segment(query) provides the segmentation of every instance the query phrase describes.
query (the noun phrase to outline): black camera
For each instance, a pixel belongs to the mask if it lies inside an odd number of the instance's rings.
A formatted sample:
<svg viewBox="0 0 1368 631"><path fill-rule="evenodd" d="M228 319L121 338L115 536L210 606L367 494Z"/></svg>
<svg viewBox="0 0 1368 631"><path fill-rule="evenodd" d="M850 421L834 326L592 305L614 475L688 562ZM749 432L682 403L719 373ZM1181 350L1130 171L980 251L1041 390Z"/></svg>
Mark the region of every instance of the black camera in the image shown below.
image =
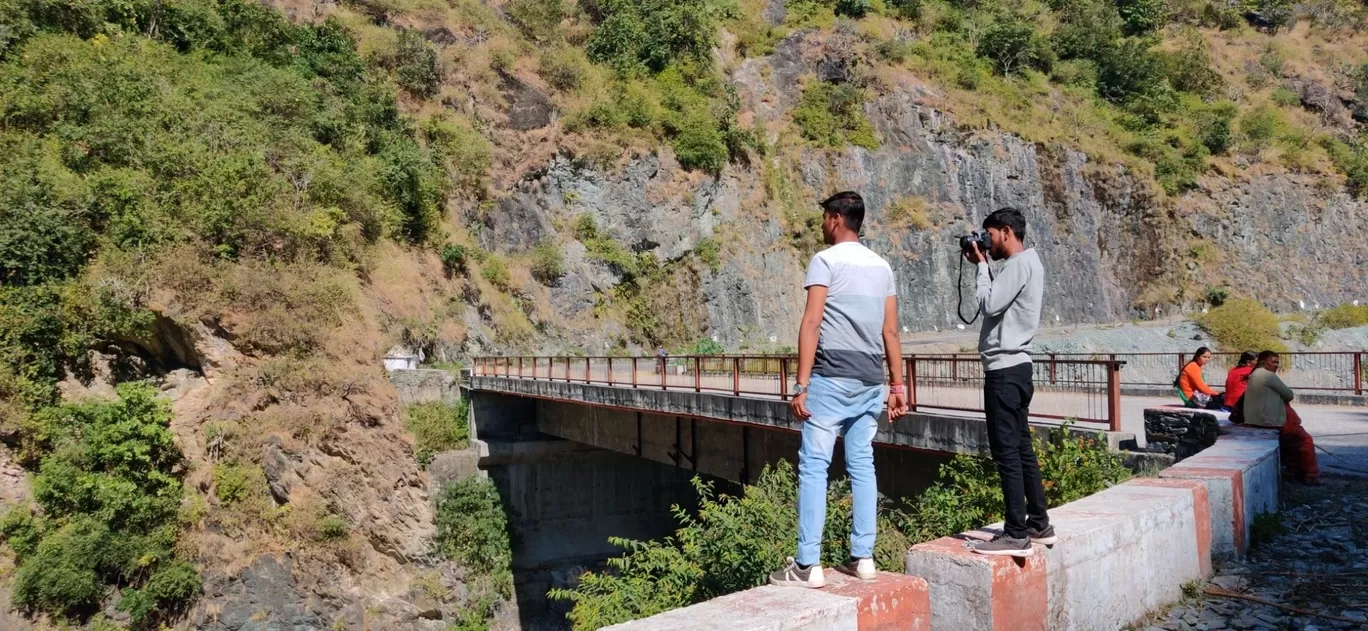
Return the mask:
<svg viewBox="0 0 1368 631"><path fill-rule="evenodd" d="M977 243L979 251L986 256L990 249L991 243L991 238L987 231L983 230L977 230L968 235L959 236L959 245L963 251L969 251L973 249L973 245Z"/></svg>

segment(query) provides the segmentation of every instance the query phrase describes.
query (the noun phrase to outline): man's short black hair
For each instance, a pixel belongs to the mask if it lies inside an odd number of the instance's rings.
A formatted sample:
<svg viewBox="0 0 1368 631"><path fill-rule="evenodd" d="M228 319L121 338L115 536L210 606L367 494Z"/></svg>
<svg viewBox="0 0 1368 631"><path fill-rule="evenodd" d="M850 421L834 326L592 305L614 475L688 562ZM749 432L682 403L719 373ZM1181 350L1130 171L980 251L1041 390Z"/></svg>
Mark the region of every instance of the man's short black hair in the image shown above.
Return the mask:
<svg viewBox="0 0 1368 631"><path fill-rule="evenodd" d="M995 211L986 217L983 223L983 229L994 228L1010 228L1019 240L1024 241L1026 237L1026 223L1023 215L1020 210L1010 207L1005 207Z"/></svg>
<svg viewBox="0 0 1368 631"><path fill-rule="evenodd" d="M855 232L860 233L865 213L865 207L862 197L854 191L842 191L821 202L820 205L825 212L836 214L844 218L846 226Z"/></svg>

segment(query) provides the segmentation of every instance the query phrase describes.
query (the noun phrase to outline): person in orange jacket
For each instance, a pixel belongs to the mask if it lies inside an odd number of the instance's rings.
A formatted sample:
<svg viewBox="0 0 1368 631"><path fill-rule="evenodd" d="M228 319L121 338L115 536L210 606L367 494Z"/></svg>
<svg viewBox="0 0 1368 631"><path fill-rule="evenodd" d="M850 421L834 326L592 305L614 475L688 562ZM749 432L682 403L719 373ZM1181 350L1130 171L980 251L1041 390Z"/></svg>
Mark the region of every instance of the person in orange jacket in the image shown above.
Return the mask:
<svg viewBox="0 0 1368 631"><path fill-rule="evenodd" d="M1226 381L1226 388L1223 398L1225 410L1232 410L1246 390L1248 378L1255 368L1257 356L1253 351L1246 351L1241 354L1236 367L1232 368L1228 373Z"/></svg>
<svg viewBox="0 0 1368 631"><path fill-rule="evenodd" d="M1184 366L1176 379L1174 384L1180 391L1187 407L1206 409L1219 409L1224 403L1220 393L1210 388L1205 382L1202 375L1202 369L1214 356L1208 347L1200 347L1194 355L1193 359Z"/></svg>

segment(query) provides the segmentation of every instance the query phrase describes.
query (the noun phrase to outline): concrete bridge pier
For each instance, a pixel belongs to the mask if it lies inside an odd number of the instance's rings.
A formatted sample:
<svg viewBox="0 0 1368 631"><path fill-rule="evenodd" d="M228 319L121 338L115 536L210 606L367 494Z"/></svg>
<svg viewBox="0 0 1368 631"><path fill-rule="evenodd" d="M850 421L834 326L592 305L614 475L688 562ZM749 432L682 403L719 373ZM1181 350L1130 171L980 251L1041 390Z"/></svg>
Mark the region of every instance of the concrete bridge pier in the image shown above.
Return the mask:
<svg viewBox="0 0 1368 631"><path fill-rule="evenodd" d="M533 400L474 391L471 396L471 434L480 451L479 467L492 479L503 500L514 544L513 566L519 613L523 628L563 628L567 604L547 602L546 593L550 587L563 587L582 571L622 552L608 541L609 536L648 540L671 534L677 526L670 509L675 503L694 509L693 471L541 433L537 428L537 409Z"/></svg>

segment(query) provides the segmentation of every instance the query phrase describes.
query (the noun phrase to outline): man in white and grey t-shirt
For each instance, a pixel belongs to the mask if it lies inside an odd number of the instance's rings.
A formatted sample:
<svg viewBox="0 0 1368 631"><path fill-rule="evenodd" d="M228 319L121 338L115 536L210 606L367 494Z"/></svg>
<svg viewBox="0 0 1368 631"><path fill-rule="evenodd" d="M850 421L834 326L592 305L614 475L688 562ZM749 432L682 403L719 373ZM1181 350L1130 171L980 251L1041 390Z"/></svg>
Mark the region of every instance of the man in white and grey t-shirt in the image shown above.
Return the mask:
<svg viewBox="0 0 1368 631"><path fill-rule="evenodd" d="M858 241L864 217L863 199L855 192L841 192L823 202L823 237L830 247L813 257L806 276L807 303L799 334L799 367L791 406L795 416L804 422L798 460L798 541L796 557L769 578L775 586L823 587L825 583L820 560L822 536L825 524L828 472L837 435L844 436L846 468L852 487L853 519L849 558L836 569L869 581L876 577L873 556L878 496L875 479L872 443L885 402L885 362L893 378L887 399L889 419L896 419L906 411L906 395L903 383L894 278L889 264Z"/></svg>

